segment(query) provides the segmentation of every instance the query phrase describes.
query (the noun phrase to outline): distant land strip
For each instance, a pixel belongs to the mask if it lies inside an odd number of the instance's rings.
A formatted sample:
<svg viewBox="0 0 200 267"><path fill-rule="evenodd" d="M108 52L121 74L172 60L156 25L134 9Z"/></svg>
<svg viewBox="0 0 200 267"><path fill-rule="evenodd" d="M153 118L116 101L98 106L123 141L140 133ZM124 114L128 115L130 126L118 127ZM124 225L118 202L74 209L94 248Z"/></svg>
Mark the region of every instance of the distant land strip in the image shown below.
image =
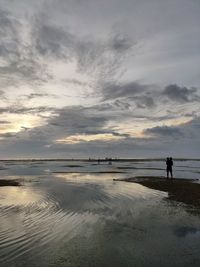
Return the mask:
<svg viewBox="0 0 200 267"><path fill-rule="evenodd" d="M27 159L0 159L0 162L33 162L44 161L42 162L51 161L74 161L93 162L97 162L99 159L100 161L101 162L105 162L109 161L110 158L105 159L105 158L64 158L35 158L31 159L29 158ZM164 161L167 159L165 158L111 158L111 161L114 162L141 162L160 161ZM173 158L174 161L200 161L200 158Z"/></svg>

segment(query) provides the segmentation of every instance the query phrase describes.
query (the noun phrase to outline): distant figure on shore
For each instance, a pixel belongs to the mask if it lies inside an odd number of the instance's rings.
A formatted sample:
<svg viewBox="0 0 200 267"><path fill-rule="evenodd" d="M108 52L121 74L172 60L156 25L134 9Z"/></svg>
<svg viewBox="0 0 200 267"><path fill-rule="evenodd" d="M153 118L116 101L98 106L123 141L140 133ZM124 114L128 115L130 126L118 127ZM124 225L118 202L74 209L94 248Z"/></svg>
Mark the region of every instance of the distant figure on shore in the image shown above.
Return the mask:
<svg viewBox="0 0 200 267"><path fill-rule="evenodd" d="M167 179L169 178L169 172L171 176L171 180L173 177L173 173L172 169L173 163L172 157L168 157L166 160L166 165Z"/></svg>
<svg viewBox="0 0 200 267"><path fill-rule="evenodd" d="M100 164L100 159L98 159L98 164Z"/></svg>

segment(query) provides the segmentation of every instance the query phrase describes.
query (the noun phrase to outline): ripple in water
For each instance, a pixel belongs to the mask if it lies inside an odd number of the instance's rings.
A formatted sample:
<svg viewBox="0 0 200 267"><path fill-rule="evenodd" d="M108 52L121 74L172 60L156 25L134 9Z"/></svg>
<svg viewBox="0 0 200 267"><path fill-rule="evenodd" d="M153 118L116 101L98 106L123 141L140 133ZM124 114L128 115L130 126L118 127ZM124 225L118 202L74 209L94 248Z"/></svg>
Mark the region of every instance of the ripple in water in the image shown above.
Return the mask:
<svg viewBox="0 0 200 267"><path fill-rule="evenodd" d="M150 190L138 184L113 182L113 178L121 178L120 174L100 174L56 174L38 178L37 182L24 183L23 187L16 187L0 188L0 266L11 266L14 262L20 266L50 266L54 263L58 266L72 266L89 266L93 262L95 266L105 266L109 263L114 266L128 266L147 266L144 261L152 262L153 266L162 266L157 255L161 255L166 258L166 252L168 247L180 255L176 247L180 247L184 251L184 243L179 241L179 236L174 229L187 229L189 223L195 229L200 229L199 220L189 216L182 206L172 206L163 200L168 194L154 190ZM195 234L189 235L183 238L194 238L189 240L193 246L198 246L195 240ZM175 257L168 255L170 259L175 260ZM134 265L134 261L141 263ZM144 255L144 251L150 251ZM113 263L112 259L117 259ZM26 261L26 265L21 264Z"/></svg>
<svg viewBox="0 0 200 267"><path fill-rule="evenodd" d="M54 191L49 193L38 189L29 188L25 187L15 188L10 187L3 191L1 195L1 204L0 209L1 213L0 220L1 218L0 235L0 258L1 263L14 260L16 258L24 254L28 254L30 251L40 247L43 254L51 249L52 244L72 238L76 228L79 228L80 224L97 220L89 212L79 213L69 207L69 209L61 206L62 201L59 197L59 192ZM47 247L51 244L50 248Z"/></svg>

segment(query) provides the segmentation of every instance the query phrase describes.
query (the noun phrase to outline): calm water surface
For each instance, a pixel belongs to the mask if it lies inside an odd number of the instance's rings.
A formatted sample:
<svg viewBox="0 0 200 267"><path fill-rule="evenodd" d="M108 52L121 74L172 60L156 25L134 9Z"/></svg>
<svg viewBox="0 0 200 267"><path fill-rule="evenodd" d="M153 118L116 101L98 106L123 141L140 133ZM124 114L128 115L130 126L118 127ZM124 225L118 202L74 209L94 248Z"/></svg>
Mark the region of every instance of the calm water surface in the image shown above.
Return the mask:
<svg viewBox="0 0 200 267"><path fill-rule="evenodd" d="M98 165L93 162L36 162L1 162L1 179L19 179L24 186L18 187L0 187L0 267L21 266L94 266L160 266L200 266L200 214L198 209L181 203L168 200L167 193L149 189L139 184L113 181L113 179L131 177L137 175L165 175L165 167L164 162L131 162L115 163L111 166L104 164ZM191 161L181 162L175 162L175 176L182 178L200 178L200 162ZM97 173L107 171L120 173Z"/></svg>

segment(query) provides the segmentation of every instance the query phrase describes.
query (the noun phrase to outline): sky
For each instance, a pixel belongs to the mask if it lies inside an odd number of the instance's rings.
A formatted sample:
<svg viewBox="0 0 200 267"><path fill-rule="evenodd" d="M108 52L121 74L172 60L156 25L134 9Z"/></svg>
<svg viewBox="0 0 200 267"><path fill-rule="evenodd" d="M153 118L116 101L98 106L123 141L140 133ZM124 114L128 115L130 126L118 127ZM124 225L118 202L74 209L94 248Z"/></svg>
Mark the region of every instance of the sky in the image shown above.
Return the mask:
<svg viewBox="0 0 200 267"><path fill-rule="evenodd" d="M79 158L96 157L139 158L172 156L177 157L200 157L200 141L199 137L200 127L200 52L200 0L194 0L59 0L0 0L0 155L0 159L37 158Z"/></svg>

